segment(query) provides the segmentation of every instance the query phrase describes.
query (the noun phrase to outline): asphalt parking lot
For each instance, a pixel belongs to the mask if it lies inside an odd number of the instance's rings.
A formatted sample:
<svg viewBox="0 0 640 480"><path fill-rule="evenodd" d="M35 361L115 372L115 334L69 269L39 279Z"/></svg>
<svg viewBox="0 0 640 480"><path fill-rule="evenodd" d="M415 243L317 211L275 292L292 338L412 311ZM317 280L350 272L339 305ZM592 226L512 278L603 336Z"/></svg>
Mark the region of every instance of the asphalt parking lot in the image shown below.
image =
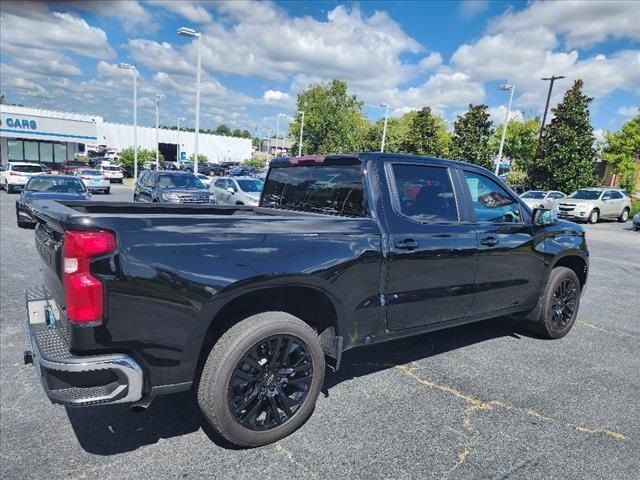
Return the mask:
<svg viewBox="0 0 640 480"><path fill-rule="evenodd" d="M554 342L531 337L516 323L499 319L345 353L341 372L328 374L314 414L302 428L278 444L250 450L235 450L217 440L203 424L192 396L188 393L160 398L144 413L130 413L126 406L72 409L51 405L42 391L32 367L21 364L24 347L24 289L40 284L39 265L31 231L16 228L13 195L0 192L1 237L0 476L7 479L212 478L370 479L583 478L637 479L640 465L640 232L632 232L630 223L609 222L586 226L592 258L590 275L576 326L566 338ZM132 192L128 187L115 185L110 195L94 195L97 200L130 200Z"/></svg>

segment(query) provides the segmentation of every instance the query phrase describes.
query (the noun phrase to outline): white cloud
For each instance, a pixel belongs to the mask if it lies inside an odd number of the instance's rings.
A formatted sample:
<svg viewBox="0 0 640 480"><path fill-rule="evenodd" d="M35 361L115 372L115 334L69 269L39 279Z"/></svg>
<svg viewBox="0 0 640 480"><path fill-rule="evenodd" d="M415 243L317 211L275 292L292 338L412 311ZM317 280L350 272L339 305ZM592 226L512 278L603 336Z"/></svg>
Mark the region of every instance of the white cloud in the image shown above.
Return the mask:
<svg viewBox="0 0 640 480"><path fill-rule="evenodd" d="M282 106L289 107L293 106L295 102L294 102L292 98L288 93L277 90L266 90L263 94L263 100L266 104Z"/></svg>
<svg viewBox="0 0 640 480"><path fill-rule="evenodd" d="M14 4L9 8L0 13L0 41L3 47L17 47L39 49L58 52L65 51L92 58L103 59L112 58L115 54L108 42L106 33L102 29L91 26L83 19L67 13L43 11L41 8L25 9L23 14L14 13Z"/></svg>
<svg viewBox="0 0 640 480"><path fill-rule="evenodd" d="M483 12L488 9L490 3L486 0L464 0L459 3L458 11L459 15L465 20L468 21L473 19Z"/></svg>
<svg viewBox="0 0 640 480"><path fill-rule="evenodd" d="M492 22L490 31L495 32L509 31L513 32L529 29L533 26L545 27L563 36L569 47L586 46L596 44L610 38L627 38L635 40L640 40L640 9L637 2L612 0L604 1L539 1L531 4L523 10L517 11L510 10L506 13Z"/></svg>
<svg viewBox="0 0 640 480"><path fill-rule="evenodd" d="M487 112L489 115L491 120L496 126L504 123L507 110L507 105L501 105L494 107L490 107ZM516 121L522 121L524 117L522 111L512 109L509 114L509 121L515 120Z"/></svg>
<svg viewBox="0 0 640 480"><path fill-rule="evenodd" d="M635 117L636 115L640 114L640 106L636 105L631 105L629 106L623 106L618 108L617 113L618 115L629 118Z"/></svg>
<svg viewBox="0 0 640 480"><path fill-rule="evenodd" d="M198 23L209 23L213 21L212 17L204 7L193 2L185 0L155 0L157 1L147 2L155 6L161 7L169 11L169 12L177 14L191 22Z"/></svg>
<svg viewBox="0 0 640 480"><path fill-rule="evenodd" d="M159 43L151 40L141 39L133 39L128 42L127 46L131 57L139 64L145 65L153 70L158 71L186 75L195 75L195 70L196 64L195 59L191 61L186 60L183 52L166 42Z"/></svg>
<svg viewBox="0 0 640 480"><path fill-rule="evenodd" d="M140 32L138 31L152 32L156 31L158 26L153 20L152 15L136 0L75 0L58 2L58 6L65 6L69 8L90 12L101 18L116 18L121 22L125 31L130 32Z"/></svg>
<svg viewBox="0 0 640 480"><path fill-rule="evenodd" d="M421 59L418 63L418 70L424 71L431 70L441 65L442 65L443 61L441 56L439 52L431 52L429 55Z"/></svg>

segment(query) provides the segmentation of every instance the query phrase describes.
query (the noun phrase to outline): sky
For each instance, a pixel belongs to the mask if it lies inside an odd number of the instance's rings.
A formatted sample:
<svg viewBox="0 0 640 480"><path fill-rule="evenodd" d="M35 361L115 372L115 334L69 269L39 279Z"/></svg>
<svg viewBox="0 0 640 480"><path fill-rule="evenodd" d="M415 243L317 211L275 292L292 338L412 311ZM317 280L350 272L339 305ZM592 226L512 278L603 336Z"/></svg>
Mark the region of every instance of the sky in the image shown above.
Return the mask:
<svg viewBox="0 0 640 480"><path fill-rule="evenodd" d="M634 115L640 103L640 9L635 1L490 2L481 0L463 1L262 2L139 1L82 1L0 2L0 88L6 103L98 115L111 122L132 123L133 72L117 68L120 61L136 65L138 78L138 124L154 125L156 93L166 96L160 105L160 124L175 125L182 116L181 125L193 127L195 120L195 81L197 40L177 35L177 28L187 26L202 33L201 129L215 128L220 123L250 131L257 137L275 133L277 115L288 115L279 124L282 133L296 110L296 94L314 84L337 78L347 81L349 91L365 102L364 113L374 121L385 115L381 103L389 104L392 116L429 106L451 123L471 104L486 103L494 123L503 123L509 93L497 88L506 82L515 86L512 119L541 115L549 84L540 78L563 74L566 78L556 82L550 106L554 106L577 77L584 80L586 93L595 98L591 107L592 123L599 137L603 130L614 130Z"/></svg>

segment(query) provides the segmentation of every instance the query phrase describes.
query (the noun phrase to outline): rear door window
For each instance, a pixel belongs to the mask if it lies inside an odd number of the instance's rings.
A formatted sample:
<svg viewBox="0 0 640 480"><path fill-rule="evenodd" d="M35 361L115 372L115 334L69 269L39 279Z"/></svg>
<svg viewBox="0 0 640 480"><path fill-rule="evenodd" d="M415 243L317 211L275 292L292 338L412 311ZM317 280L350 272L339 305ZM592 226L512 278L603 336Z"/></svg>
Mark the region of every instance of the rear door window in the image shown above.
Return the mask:
<svg viewBox="0 0 640 480"><path fill-rule="evenodd" d="M395 186L395 203L394 207L398 213L411 219L423 223L458 222L458 213L452 185L447 168L423 165L393 164L392 168L393 174L393 182Z"/></svg>

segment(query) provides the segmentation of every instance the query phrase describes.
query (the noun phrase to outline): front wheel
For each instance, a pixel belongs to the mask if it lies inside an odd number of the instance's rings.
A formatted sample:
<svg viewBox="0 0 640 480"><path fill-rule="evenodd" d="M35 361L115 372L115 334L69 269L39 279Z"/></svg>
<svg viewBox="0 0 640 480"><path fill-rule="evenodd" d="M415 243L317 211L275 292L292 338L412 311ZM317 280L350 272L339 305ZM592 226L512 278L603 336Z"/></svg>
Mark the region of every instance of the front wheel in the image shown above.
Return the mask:
<svg viewBox="0 0 640 480"><path fill-rule="evenodd" d="M316 332L299 318L284 312L265 312L248 317L235 325L222 335L211 350L202 371L197 392L198 402L204 416L213 428L225 439L238 446L253 447L269 444L284 438L303 424L312 412L323 382L325 369L324 355Z"/></svg>
<svg viewBox="0 0 640 480"><path fill-rule="evenodd" d="M629 217L629 209L627 208L626 207L618 218L618 221L622 223L626 223L628 221Z"/></svg>
<svg viewBox="0 0 640 480"><path fill-rule="evenodd" d="M580 283L576 274L573 270L565 267L555 267L549 277L542 300L542 308L538 319L527 321L527 325L532 331L545 338L556 339L564 337L571 329L575 322L579 306L581 289Z"/></svg>
<svg viewBox="0 0 640 480"><path fill-rule="evenodd" d="M110 188L106 188L108 189L105 189L105 194L110 194Z"/></svg>
<svg viewBox="0 0 640 480"><path fill-rule="evenodd" d="M588 219L588 223L592 224L596 224L598 222L600 213L598 209L593 209L590 213Z"/></svg>

